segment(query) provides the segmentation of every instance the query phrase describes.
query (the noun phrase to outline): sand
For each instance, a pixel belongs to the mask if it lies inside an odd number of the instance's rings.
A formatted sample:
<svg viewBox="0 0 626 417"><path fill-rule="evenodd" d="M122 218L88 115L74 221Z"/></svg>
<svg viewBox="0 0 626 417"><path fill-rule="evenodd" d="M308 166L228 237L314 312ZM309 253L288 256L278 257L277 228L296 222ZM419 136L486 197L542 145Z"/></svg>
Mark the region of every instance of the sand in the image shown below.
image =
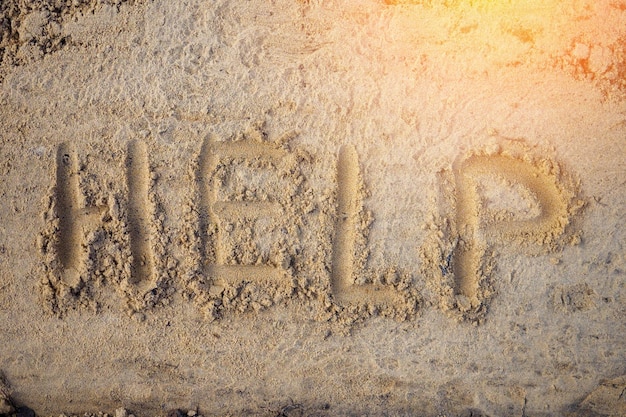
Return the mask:
<svg viewBox="0 0 626 417"><path fill-rule="evenodd" d="M10 0L0 4L0 412L25 416L27 406L39 415L164 415L172 410L199 415L320 416L626 416L626 229L626 3L622 1L314 1L202 1Z"/></svg>

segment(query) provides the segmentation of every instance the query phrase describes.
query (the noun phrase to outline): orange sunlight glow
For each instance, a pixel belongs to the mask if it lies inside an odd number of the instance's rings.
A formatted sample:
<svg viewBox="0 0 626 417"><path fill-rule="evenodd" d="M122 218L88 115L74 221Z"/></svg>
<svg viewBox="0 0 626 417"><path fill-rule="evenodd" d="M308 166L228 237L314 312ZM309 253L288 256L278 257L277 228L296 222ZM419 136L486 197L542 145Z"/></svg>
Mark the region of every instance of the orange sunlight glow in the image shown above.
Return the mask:
<svg viewBox="0 0 626 417"><path fill-rule="evenodd" d="M405 46L418 45L423 49L428 49L428 44L440 51L451 50L464 61L463 54L484 56L485 65L501 64L512 65L529 60L536 62L539 53L544 56L559 55L571 48L574 36L567 36L578 32L575 28L578 22L571 20L572 16L583 14L589 3L584 0L576 2L556 0L386 0L387 4L399 11L386 29L396 41Z"/></svg>

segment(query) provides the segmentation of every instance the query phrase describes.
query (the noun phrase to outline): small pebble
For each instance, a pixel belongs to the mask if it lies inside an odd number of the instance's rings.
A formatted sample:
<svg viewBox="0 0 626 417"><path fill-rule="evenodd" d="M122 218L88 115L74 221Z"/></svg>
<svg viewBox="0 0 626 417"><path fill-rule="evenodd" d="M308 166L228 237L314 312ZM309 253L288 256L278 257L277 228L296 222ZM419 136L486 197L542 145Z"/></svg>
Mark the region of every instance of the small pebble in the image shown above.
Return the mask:
<svg viewBox="0 0 626 417"><path fill-rule="evenodd" d="M18 408L17 407L15 414L16 417L35 417L35 412L31 409L27 407L23 406Z"/></svg>
<svg viewBox="0 0 626 417"><path fill-rule="evenodd" d="M5 398L0 398L0 415L7 415L11 414L15 411L14 407L10 404L9 400Z"/></svg>
<svg viewBox="0 0 626 417"><path fill-rule="evenodd" d="M115 417L128 417L128 413L126 409L124 408L119 408L115 410Z"/></svg>
<svg viewBox="0 0 626 417"><path fill-rule="evenodd" d="M178 409L173 409L169 411L168 410L167 417L184 417L184 414Z"/></svg>
<svg viewBox="0 0 626 417"><path fill-rule="evenodd" d="M146 318L144 314L139 312L136 312L131 315L132 319L139 323L144 322Z"/></svg>
<svg viewBox="0 0 626 417"><path fill-rule="evenodd" d="M587 45L580 43L576 43L572 51L572 54L575 58L583 60L589 58L590 53L590 49Z"/></svg>

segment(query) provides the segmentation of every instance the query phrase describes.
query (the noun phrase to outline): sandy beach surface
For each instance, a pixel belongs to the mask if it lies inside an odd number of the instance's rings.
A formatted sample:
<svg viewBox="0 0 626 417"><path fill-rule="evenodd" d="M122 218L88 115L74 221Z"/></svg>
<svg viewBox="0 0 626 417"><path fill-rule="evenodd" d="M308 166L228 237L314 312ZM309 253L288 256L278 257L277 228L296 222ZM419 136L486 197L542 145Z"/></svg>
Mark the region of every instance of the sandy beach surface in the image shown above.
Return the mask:
<svg viewBox="0 0 626 417"><path fill-rule="evenodd" d="M624 417L626 410L626 0L403 1L363 0L7 0L0 2L0 415L36 415L184 416L383 416Z"/></svg>

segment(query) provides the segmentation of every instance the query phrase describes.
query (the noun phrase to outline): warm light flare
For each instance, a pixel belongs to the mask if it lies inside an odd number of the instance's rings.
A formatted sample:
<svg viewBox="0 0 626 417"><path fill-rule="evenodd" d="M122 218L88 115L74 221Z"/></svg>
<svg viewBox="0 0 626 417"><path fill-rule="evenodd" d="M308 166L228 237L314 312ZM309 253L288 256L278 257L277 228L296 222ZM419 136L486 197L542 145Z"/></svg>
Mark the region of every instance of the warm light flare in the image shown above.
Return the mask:
<svg viewBox="0 0 626 417"><path fill-rule="evenodd" d="M608 64L607 51L619 50L620 39L614 26L606 25L607 21L623 20L620 16L625 15L617 4L609 3L600 3L587 0L574 1L552 0L450 0L446 1L424 0L386 0L387 8L392 9L394 17L385 27L379 26L382 36L393 40L391 47L396 48L398 53L409 56L418 48L423 57L436 50L439 58L448 55L471 71L482 71L498 67L530 66L536 68L570 67L573 71L586 72L587 59L595 60L593 66L604 70L619 67Z"/></svg>
<svg viewBox="0 0 626 417"><path fill-rule="evenodd" d="M386 5L405 6L415 6L433 9L446 9L452 12L457 12L474 13L478 12L487 15L507 17L519 17L542 14L552 14L557 8L567 7L571 8L576 6L570 2L564 2L560 0L549 0L545 1L537 0L457 0L442 1L422 0L385 0Z"/></svg>
<svg viewBox="0 0 626 417"><path fill-rule="evenodd" d="M403 4L408 5L422 5L432 7L444 6L445 7L468 7L489 9L506 8L526 10L545 7L547 4L560 2L557 0L550 1L532 0L520 0L516 1L512 0L446 0L441 1L427 0L386 0L385 3L391 5L399 5Z"/></svg>

